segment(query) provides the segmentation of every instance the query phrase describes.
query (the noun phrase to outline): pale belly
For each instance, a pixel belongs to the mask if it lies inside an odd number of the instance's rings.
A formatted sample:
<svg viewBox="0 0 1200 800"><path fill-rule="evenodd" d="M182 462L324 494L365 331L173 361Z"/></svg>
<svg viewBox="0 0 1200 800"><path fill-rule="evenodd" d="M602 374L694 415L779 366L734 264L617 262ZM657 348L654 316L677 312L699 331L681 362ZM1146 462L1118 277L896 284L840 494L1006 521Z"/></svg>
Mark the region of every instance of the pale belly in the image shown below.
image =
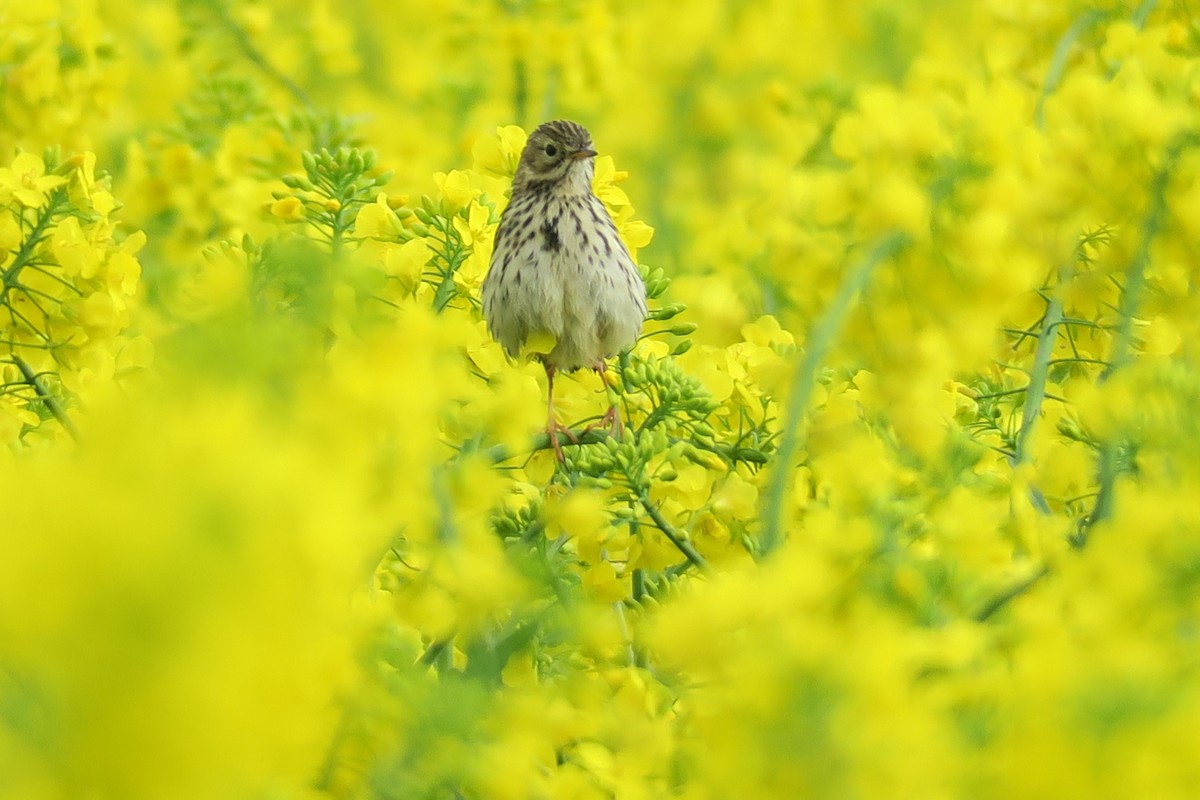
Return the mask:
<svg viewBox="0 0 1200 800"><path fill-rule="evenodd" d="M592 366L636 342L645 316L645 290L641 278L607 217L598 221L594 209L581 202L566 202L553 206L540 228L514 232L519 238L510 244L513 255L501 275L490 276L484 288L484 306L491 331L510 354L515 356L527 345L555 342L543 358L549 365L565 370Z"/></svg>

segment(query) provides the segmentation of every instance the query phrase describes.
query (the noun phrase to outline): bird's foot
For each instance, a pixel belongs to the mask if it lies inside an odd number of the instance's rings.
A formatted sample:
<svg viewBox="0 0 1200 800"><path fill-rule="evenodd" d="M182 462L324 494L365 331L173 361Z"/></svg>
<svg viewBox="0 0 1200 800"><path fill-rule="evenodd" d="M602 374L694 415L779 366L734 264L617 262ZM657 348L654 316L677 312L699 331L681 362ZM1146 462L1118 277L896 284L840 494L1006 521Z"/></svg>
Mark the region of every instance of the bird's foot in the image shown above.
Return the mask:
<svg viewBox="0 0 1200 800"><path fill-rule="evenodd" d="M552 417L548 420L546 431L549 437L552 448L559 463L565 464L565 458L562 449L562 445L560 435L565 436L570 444L579 444L579 437L567 426L560 423Z"/></svg>
<svg viewBox="0 0 1200 800"><path fill-rule="evenodd" d="M583 432L585 434L594 430L605 430L614 438L618 440L623 439L623 424L616 404L610 406L603 416L600 419L586 427Z"/></svg>

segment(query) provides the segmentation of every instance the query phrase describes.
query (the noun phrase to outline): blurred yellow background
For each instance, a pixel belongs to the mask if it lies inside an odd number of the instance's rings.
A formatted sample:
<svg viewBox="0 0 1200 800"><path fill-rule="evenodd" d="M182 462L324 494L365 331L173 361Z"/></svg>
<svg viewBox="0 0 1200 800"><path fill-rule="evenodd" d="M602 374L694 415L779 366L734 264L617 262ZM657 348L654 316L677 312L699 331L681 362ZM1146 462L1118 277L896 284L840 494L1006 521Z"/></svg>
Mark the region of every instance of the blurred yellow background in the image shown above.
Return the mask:
<svg viewBox="0 0 1200 800"><path fill-rule="evenodd" d="M1191 797L1200 775L1197 713L1200 439L1197 420L1200 23L1186 2L991 0L984 2L442 2L0 0L0 661L0 798L258 798ZM539 365L506 361L479 318L478 294L519 151L533 126L561 116L586 124L600 150L595 185L644 273L655 310L642 341L612 366L630 431L621 442L591 438L558 467L537 440L546 388ZM591 374L565 377L555 396L564 421L581 428L606 406Z"/></svg>

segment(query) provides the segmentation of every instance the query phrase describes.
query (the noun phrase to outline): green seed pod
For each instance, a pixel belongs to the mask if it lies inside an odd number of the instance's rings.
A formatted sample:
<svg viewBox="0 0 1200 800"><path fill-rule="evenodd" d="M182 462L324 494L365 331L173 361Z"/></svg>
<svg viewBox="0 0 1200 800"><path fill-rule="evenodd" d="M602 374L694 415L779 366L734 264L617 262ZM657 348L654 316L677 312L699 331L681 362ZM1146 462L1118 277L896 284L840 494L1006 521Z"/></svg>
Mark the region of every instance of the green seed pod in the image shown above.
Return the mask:
<svg viewBox="0 0 1200 800"><path fill-rule="evenodd" d="M657 320L663 321L671 319L684 311L686 307L683 303L669 303L653 311L649 314L650 318Z"/></svg>
<svg viewBox="0 0 1200 800"><path fill-rule="evenodd" d="M768 460L767 455L758 450L742 447L732 449L732 457L736 460L759 464L766 464Z"/></svg>

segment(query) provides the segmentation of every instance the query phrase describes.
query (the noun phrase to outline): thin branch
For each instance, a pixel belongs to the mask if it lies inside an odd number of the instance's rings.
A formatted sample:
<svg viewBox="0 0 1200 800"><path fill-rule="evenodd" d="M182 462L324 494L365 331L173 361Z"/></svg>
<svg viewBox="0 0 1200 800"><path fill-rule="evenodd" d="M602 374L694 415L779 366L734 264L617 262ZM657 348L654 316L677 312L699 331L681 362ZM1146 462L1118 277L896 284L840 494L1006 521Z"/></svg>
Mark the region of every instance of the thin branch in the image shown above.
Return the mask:
<svg viewBox="0 0 1200 800"><path fill-rule="evenodd" d="M434 640L420 657L416 663L421 666L436 666L440 664L443 656L453 639L451 637L444 639Z"/></svg>
<svg viewBox="0 0 1200 800"><path fill-rule="evenodd" d="M782 511L788 476L792 474L791 463L800 445L800 431L820 366L832 345L854 301L866 286L876 266L894 255L907 241L907 236L897 231L879 238L862 259L849 270L832 302L807 339L805 352L793 379L787 409L783 419L782 436L775 464L767 483L762 519L762 534L759 545L761 558L773 551L782 540Z"/></svg>
<svg viewBox="0 0 1200 800"><path fill-rule="evenodd" d="M972 617L978 622L985 622L1010 602L1023 594L1049 573L1049 567L1043 564L1036 572L1002 591L985 602L975 613Z"/></svg>
<svg viewBox="0 0 1200 800"><path fill-rule="evenodd" d="M47 343L47 347L51 346L53 342L50 336L39 329L37 325L21 312L16 310L13 306L0 300L0 307L10 315L10 320L15 322L17 319L26 326L31 333L37 336Z"/></svg>
<svg viewBox="0 0 1200 800"><path fill-rule="evenodd" d="M67 415L65 409L56 397L50 393L41 378L31 367L28 363L18 356L12 356L12 361L18 368L28 384L34 388L38 396L45 404L52 414L63 426L74 440L79 441L79 432L77 428Z"/></svg>
<svg viewBox="0 0 1200 800"><path fill-rule="evenodd" d="M1057 326L1062 317L1063 308L1056 292L1048 302L1042 329L1038 337L1033 365L1029 372L1030 379L1026 389L1026 398L1023 409L1021 427L1015 445L1012 466L1017 467L1027 460L1030 443L1040 415L1043 402L1048 398L1046 386L1051 358L1057 334ZM1060 276L1060 284L1064 276Z"/></svg>
<svg viewBox="0 0 1200 800"><path fill-rule="evenodd" d="M53 350L61 347L66 344L67 340L60 342L52 342L45 344L40 344L27 342L11 339L0 339L0 346L28 348L30 349Z"/></svg>
<svg viewBox="0 0 1200 800"><path fill-rule="evenodd" d="M60 188L50 196L47 204L37 218L33 226L15 255L12 264L3 273L3 286L0 290L0 304L11 307L8 298L9 291L19 286L17 282L21 272L32 260L34 252L44 236L55 215L60 213L58 205L65 194Z"/></svg>
<svg viewBox="0 0 1200 800"><path fill-rule="evenodd" d="M1051 61L1035 110L1035 121L1038 128L1044 127L1045 123L1044 106L1050 95L1056 91L1065 73L1072 48L1084 33L1110 16L1105 11L1093 10L1081 14L1057 43Z"/></svg>
<svg viewBox="0 0 1200 800"><path fill-rule="evenodd" d="M1108 366L1109 362L1102 359L1097 359L1075 356L1077 357L1052 359L1047 363L1052 366L1062 364L1080 363L1087 364L1091 364Z"/></svg>
<svg viewBox="0 0 1200 800"><path fill-rule="evenodd" d="M542 432L533 437L529 450L524 452L511 452L506 445L500 444L490 447L482 453L492 464L498 464L518 456L552 448L550 436L547 432ZM561 431L556 433L560 446L594 444L602 442L611 437L608 431L595 429L588 431L573 432Z"/></svg>
<svg viewBox="0 0 1200 800"><path fill-rule="evenodd" d="M1132 358L1134 317L1140 305L1152 243L1161 229L1168 214L1166 195L1172 169L1184 151L1195 147L1200 141L1200 135L1189 133L1181 136L1168 147L1161 166L1151 182L1149 204L1141 229L1142 234L1129 265L1126 280L1118 304L1118 322L1109 364L1099 378L1100 383L1106 382L1119 369L1123 368ZM1082 522L1071 543L1082 548L1086 543L1090 530L1112 514L1121 443L1116 437L1103 444L1100 452L1098 490L1092 513Z"/></svg>
<svg viewBox="0 0 1200 800"><path fill-rule="evenodd" d="M35 262L31 261L26 264L26 268L33 270L57 282L67 289L82 297L84 293L72 283L54 272L42 266L40 262Z"/></svg>
<svg viewBox="0 0 1200 800"><path fill-rule="evenodd" d="M680 550L690 563L702 571L708 571L709 567L708 563L695 549L690 542L683 538L665 518L644 492L637 495L640 503L660 531Z"/></svg>
<svg viewBox="0 0 1200 800"><path fill-rule="evenodd" d="M1063 308L1060 295L1069 275L1067 268L1061 268L1056 287L1048 301L1041 330L1038 336L1033 365L1029 372L1029 383L1026 388L1026 395L1020 428L1015 440L1010 465L1015 471L1028 460L1032 438L1041 415L1043 403L1048 399L1055 399L1045 391L1053 350L1058 334L1058 327L1063 315ZM1028 500L1042 515L1049 515L1051 510L1039 486L1031 484L1028 488Z"/></svg>

